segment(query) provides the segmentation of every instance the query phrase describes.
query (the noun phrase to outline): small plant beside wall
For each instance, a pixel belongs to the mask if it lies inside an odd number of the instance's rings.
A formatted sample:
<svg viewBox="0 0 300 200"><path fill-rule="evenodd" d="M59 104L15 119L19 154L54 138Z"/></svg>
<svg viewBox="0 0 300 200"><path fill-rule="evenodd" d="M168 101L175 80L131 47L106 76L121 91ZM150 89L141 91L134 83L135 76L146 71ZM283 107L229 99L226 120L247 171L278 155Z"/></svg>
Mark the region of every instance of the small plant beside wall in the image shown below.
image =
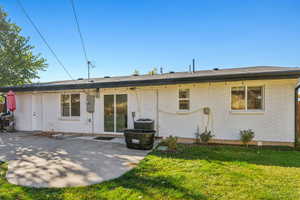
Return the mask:
<svg viewBox="0 0 300 200"><path fill-rule="evenodd" d="M208 144L208 142L215 136L211 134L211 131L209 131L208 132L207 127L204 132L200 134L199 132L199 128L197 128L197 132L195 134L195 139L196 137L195 142L196 144L200 144L201 142L207 144Z"/></svg>
<svg viewBox="0 0 300 200"><path fill-rule="evenodd" d="M208 144L208 142L215 136L211 134L211 131L208 131L206 128L205 131L202 133L200 135L201 142L206 143L204 144Z"/></svg>
<svg viewBox="0 0 300 200"><path fill-rule="evenodd" d="M167 146L168 150L171 151L176 151L177 149L177 137L175 137L171 135L170 135L161 142L161 145L166 146Z"/></svg>
<svg viewBox="0 0 300 200"><path fill-rule="evenodd" d="M240 133L240 138L243 144L247 146L248 148L248 144L252 141L255 136L255 134L253 130L251 129L247 129L249 130L241 130Z"/></svg>

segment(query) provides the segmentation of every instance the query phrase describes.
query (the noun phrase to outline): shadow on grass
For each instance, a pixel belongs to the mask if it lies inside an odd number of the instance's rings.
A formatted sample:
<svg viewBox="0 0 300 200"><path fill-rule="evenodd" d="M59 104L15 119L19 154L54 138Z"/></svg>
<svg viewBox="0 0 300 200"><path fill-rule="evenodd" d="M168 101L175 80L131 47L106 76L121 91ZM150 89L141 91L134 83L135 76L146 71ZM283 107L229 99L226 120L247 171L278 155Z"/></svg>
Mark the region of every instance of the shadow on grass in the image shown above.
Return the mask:
<svg viewBox="0 0 300 200"><path fill-rule="evenodd" d="M27 200L34 200L53 199L57 200L70 199L70 197L75 197L75 199L95 199L99 200L118 199L136 199L135 196L141 195L140 199L164 199L162 198L173 199L198 200L204 200L209 199L199 191L195 190L191 190L182 186L182 178L176 178L171 176L155 175L156 176L141 175L144 169L136 168L128 172L119 178L90 186L84 187L58 188L33 188L13 185L7 182L4 175L7 170L7 164L0 164L0 170L3 174L0 177L0 187L7 187L1 189L0 199L11 200L19 199L20 200L26 199ZM122 188L122 195L117 189ZM7 194L3 194L3 191L7 191Z"/></svg>
<svg viewBox="0 0 300 200"><path fill-rule="evenodd" d="M176 173L169 175L159 168L156 168L155 161L151 163L151 155L149 163L146 159L140 163L138 167L128 172L117 179L86 187L65 188L57 189L40 189L16 186L9 184L5 179L4 173L0 177L0 199L23 199L30 200L53 199L57 200L70 199L119 199L189 199L204 200L209 198L198 188L198 184L194 185L185 184L188 182L187 177L178 176L177 178ZM179 145L179 152L170 153L155 151L150 154L164 158L170 158L186 160L199 160L227 162L241 162L269 166L294 167L300 167L300 152L274 149L263 149L259 151L255 148L250 148L230 146L205 146ZM6 171L5 165L0 165L0 173ZM173 165L177 163L171 161L165 165Z"/></svg>
<svg viewBox="0 0 300 200"><path fill-rule="evenodd" d="M0 162L0 200L43 200L50 199L61 200L65 199L64 196L64 189L46 188L41 189L14 185L9 183L6 179L7 165L7 163Z"/></svg>
<svg viewBox="0 0 300 200"><path fill-rule="evenodd" d="M204 160L213 161L213 160L225 162L244 162L252 164L271 166L290 167L300 167L300 152L289 148L266 147L266 148L259 149L256 147L248 147L248 148L240 146L228 146L206 145L192 145L180 144L177 152L169 152L155 151L151 154L161 157L180 159L189 160Z"/></svg>
<svg viewBox="0 0 300 200"><path fill-rule="evenodd" d="M128 189L132 191L135 191L143 195L142 200L145 196L148 199L159 199L163 198L170 199L181 199L200 200L204 200L209 199L198 190L191 190L182 186L182 176L181 179L170 176L157 175L152 177L145 175L139 175L139 168L132 170L121 177L112 181L108 181L109 186L105 189L111 190L115 190L113 189L120 187ZM100 184L98 185L94 185L94 187L104 187Z"/></svg>

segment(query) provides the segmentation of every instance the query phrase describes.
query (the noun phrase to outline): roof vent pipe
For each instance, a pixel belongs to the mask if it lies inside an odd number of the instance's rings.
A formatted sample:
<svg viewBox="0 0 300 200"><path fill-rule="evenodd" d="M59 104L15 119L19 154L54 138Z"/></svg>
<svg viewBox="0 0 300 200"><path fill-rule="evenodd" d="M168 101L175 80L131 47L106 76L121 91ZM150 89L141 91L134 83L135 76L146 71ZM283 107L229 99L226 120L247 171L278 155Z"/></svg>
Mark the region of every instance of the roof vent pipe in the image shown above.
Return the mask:
<svg viewBox="0 0 300 200"><path fill-rule="evenodd" d="M193 59L192 62L192 67L194 73L195 71L195 59Z"/></svg>

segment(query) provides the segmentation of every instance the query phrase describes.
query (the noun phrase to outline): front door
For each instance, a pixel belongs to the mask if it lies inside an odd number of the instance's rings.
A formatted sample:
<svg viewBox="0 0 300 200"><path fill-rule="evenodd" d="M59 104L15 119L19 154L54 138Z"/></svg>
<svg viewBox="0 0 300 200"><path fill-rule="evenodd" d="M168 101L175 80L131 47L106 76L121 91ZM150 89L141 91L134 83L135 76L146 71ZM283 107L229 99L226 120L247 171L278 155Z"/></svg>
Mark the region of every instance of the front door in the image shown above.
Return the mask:
<svg viewBox="0 0 300 200"><path fill-rule="evenodd" d="M123 130L127 128L128 118L127 109L128 111L127 104L127 94L111 94L107 95L104 95L104 131L107 132L114 132L118 133L123 132Z"/></svg>
<svg viewBox="0 0 300 200"><path fill-rule="evenodd" d="M40 131L43 130L42 121L43 123L43 108L42 110L43 104L42 99L42 95L38 94L34 94L32 97L32 130L36 131Z"/></svg>

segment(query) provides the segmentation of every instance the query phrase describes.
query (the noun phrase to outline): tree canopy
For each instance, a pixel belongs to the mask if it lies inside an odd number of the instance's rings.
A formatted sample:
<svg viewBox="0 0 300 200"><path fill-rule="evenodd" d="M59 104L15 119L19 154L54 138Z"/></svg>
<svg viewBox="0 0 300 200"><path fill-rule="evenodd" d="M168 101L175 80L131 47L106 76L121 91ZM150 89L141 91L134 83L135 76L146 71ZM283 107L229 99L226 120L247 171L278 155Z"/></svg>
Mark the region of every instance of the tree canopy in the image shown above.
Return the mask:
<svg viewBox="0 0 300 200"><path fill-rule="evenodd" d="M35 55L32 51L35 47L29 44L29 38L25 37L20 34L21 30L16 24L12 23L10 19L8 19L7 14L1 7L0 9L0 86L22 85L27 83L31 83L33 79L39 78L38 72L46 69L47 65L45 59L41 57L41 54L37 54Z"/></svg>
<svg viewBox="0 0 300 200"><path fill-rule="evenodd" d="M139 70L135 69L132 75L140 75L140 74Z"/></svg>
<svg viewBox="0 0 300 200"><path fill-rule="evenodd" d="M149 75L154 75L158 74L157 69L155 66L151 71L148 72Z"/></svg>

